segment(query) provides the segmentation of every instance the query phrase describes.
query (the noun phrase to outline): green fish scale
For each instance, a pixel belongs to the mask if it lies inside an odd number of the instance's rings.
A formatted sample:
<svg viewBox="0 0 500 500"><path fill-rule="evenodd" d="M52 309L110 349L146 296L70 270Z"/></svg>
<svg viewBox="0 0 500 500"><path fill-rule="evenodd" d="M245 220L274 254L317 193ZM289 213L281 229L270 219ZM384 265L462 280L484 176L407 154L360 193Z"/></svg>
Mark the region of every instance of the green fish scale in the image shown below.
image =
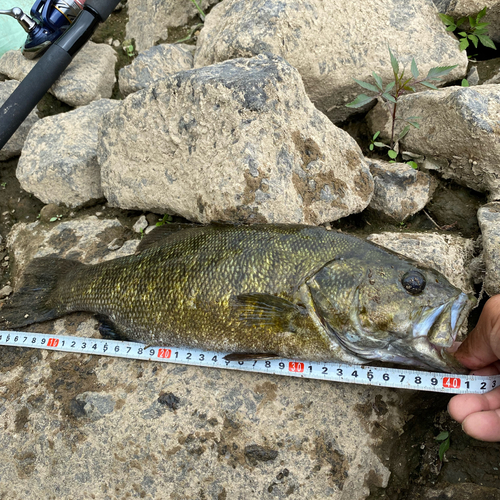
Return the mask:
<svg viewBox="0 0 500 500"><path fill-rule="evenodd" d="M293 300L297 290L311 275L328 262L350 252L359 244L359 240L345 235L310 226L218 226L185 230L171 235L158 244L139 254L85 267L70 274L58 290L58 298L68 312L85 310L106 315L114 322L119 332L134 340L175 345L201 345L205 348L232 349L236 345L251 352L262 351L263 347L279 349L284 338L269 325L253 329L241 323L239 312L232 306L232 299L239 294L262 293ZM297 350L305 342L317 342L317 349L326 350L324 334L309 320L310 336L297 343Z"/></svg>

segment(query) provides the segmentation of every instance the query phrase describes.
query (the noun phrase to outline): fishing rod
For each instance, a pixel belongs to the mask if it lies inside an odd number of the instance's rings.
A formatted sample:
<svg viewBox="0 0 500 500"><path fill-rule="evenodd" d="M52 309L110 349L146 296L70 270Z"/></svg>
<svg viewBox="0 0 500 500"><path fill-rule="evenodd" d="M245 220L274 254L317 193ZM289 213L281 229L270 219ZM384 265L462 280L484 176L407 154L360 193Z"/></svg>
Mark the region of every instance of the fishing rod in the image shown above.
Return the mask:
<svg viewBox="0 0 500 500"><path fill-rule="evenodd" d="M16 19L28 35L22 50L23 55L30 60L42 55L37 63L6 101L0 109L0 150L4 146L21 124L67 67L78 52L90 38L100 23L105 21L121 0L36 0L31 10L31 18L17 6L10 10L0 10L0 15L7 15Z"/></svg>

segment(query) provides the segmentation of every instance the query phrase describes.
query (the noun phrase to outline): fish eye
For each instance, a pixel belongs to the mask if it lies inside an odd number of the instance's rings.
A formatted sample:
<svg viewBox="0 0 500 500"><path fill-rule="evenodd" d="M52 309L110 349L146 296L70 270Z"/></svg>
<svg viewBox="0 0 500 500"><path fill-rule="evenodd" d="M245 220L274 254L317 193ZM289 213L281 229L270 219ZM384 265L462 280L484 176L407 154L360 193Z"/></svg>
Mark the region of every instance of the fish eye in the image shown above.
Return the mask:
<svg viewBox="0 0 500 500"><path fill-rule="evenodd" d="M423 292L426 285L426 281L424 275L416 270L412 270L405 273L402 278L401 282L403 286L407 292L413 295L417 295Z"/></svg>

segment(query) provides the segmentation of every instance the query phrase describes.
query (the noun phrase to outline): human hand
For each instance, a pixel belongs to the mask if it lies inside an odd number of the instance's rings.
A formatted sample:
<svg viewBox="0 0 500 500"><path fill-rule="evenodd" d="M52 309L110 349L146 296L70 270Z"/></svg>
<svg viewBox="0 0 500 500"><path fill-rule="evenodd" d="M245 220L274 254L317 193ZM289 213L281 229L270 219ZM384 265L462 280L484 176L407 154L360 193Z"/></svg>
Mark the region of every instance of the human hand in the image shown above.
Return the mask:
<svg viewBox="0 0 500 500"><path fill-rule="evenodd" d="M500 374L500 295L496 295L487 301L476 326L459 348L455 354L456 358L465 366L472 370L471 374L482 375ZM455 396L449 401L448 410L451 416L462 425L463 430L473 438L485 441L500 441L500 386L492 391L484 394L464 394Z"/></svg>

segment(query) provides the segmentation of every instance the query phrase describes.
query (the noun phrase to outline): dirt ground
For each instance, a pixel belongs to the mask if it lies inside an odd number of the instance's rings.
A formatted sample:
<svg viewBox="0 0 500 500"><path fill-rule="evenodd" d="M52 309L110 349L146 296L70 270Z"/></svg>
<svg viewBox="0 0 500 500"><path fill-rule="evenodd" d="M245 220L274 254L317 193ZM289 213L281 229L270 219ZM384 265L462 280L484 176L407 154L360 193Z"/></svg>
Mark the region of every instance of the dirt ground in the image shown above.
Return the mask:
<svg viewBox="0 0 500 500"><path fill-rule="evenodd" d="M389 443L384 443L381 456L389 457L392 474L387 488L372 491L370 498L397 500L428 498L466 498L462 484L476 485L479 499L500 499L500 445L493 443L483 443L467 437L445 411L449 396L429 393L416 393L413 399L413 405L408 408L408 420L399 439ZM484 196L469 191L452 184L442 184L440 189L455 197L451 203L455 208L457 197L464 199L465 220L474 221L469 225L458 222L460 216L436 208L439 204L439 197L433 201L427 214L420 213L403 223L384 222L366 212L332 223L333 227L349 232L362 235L382 230L421 231L436 231L438 226L445 227L450 231L470 237L478 237L479 231L475 218L470 216L484 200ZM15 223L36 221L44 204L21 188L15 176L17 158L4 162L0 162L0 255L0 289L11 282L10 262L5 237ZM73 217L100 212L102 218L117 217L130 228L141 214L136 212L113 209L102 204L77 211L61 210L65 217ZM123 42L128 11L124 9L112 16L93 38L99 43L111 37ZM20 349L3 347L0 351L0 371L21 361L23 357L31 355ZM45 116L71 109L48 95L40 105L41 115ZM442 431L450 432L451 444L443 462L439 460L438 452L440 444L435 438ZM170 32L168 43L186 37L199 19L194 19L191 25ZM120 60L118 68L128 63L129 58L118 48ZM471 319L470 328L475 324L479 310ZM382 405L374 411L381 412L385 411ZM114 98L121 98L117 89ZM436 496L429 496L430 492L436 492ZM195 35L189 42L195 43Z"/></svg>

